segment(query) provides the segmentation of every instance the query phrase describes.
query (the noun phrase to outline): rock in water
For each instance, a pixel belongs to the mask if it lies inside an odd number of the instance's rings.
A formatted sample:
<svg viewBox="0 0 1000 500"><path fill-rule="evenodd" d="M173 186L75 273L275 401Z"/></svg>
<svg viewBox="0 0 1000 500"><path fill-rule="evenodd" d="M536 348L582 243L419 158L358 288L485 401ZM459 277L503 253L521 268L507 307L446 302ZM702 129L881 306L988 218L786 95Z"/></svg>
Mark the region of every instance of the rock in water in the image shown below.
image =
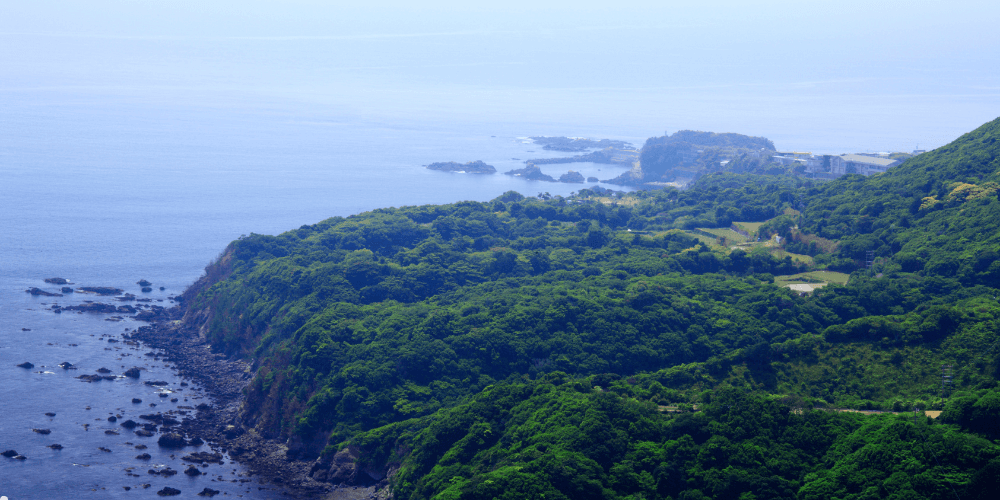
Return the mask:
<svg viewBox="0 0 1000 500"><path fill-rule="evenodd" d="M35 428L37 429L33 429L32 428L33 432L38 433L43 435L47 435L51 433L51 430L49 429L39 429Z"/></svg>
<svg viewBox="0 0 1000 500"><path fill-rule="evenodd" d="M36 366L29 362L25 362L17 365L16 366L27 369L35 368L33 367Z"/></svg>
<svg viewBox="0 0 1000 500"><path fill-rule="evenodd" d="M127 429L132 429L140 425L136 422L130 419L129 419L119 424L123 427Z"/></svg>
<svg viewBox="0 0 1000 500"><path fill-rule="evenodd" d="M426 168L434 170L453 172L460 172L478 174L495 174L496 168L479 160L462 164L455 162L438 162L430 164Z"/></svg>
<svg viewBox="0 0 1000 500"><path fill-rule="evenodd" d="M143 460L150 460L152 456L147 453L143 453L137 456L136 455L136 459Z"/></svg>
<svg viewBox="0 0 1000 500"><path fill-rule="evenodd" d="M140 369L137 367L133 367L124 372L124 376L131 378L136 378L136 379L140 377Z"/></svg>
<svg viewBox="0 0 1000 500"><path fill-rule="evenodd" d="M161 436L158 440L158 444L162 447L173 448L179 448L183 447L187 444L183 437L179 434L175 433L166 433Z"/></svg>
<svg viewBox="0 0 1000 500"><path fill-rule="evenodd" d="M157 495L162 496L174 496L178 495L182 492L177 489L169 487L165 487L157 492Z"/></svg>
<svg viewBox="0 0 1000 500"><path fill-rule="evenodd" d="M54 278L47 278L43 280L45 282L50 284L63 285L70 283L67 279L63 278L56 277Z"/></svg>
<svg viewBox="0 0 1000 500"><path fill-rule="evenodd" d="M571 170L559 177L559 182L570 183L583 183L585 179L583 175L578 172Z"/></svg>
<svg viewBox="0 0 1000 500"><path fill-rule="evenodd" d="M5 450L1 455L8 458L10 458L20 455L14 450Z"/></svg>
<svg viewBox="0 0 1000 500"><path fill-rule="evenodd" d="M201 492L196 495L201 496L206 496L211 497L220 493L220 491L205 487Z"/></svg>
<svg viewBox="0 0 1000 500"><path fill-rule="evenodd" d="M142 403L142 399L137 398L133 398L132 401L133 404L137 404Z"/></svg>
<svg viewBox="0 0 1000 500"><path fill-rule="evenodd" d="M60 444L57 443L53 444L48 446L48 447L54 450L59 450L63 449L63 446Z"/></svg>
<svg viewBox="0 0 1000 500"><path fill-rule="evenodd" d="M152 285L152 283L144 279L142 279L136 283L142 287L148 287Z"/></svg>
<svg viewBox="0 0 1000 500"><path fill-rule="evenodd" d="M202 475L202 473L197 467L193 466L189 466L184 472L184 474L194 477L194 476L198 476Z"/></svg>

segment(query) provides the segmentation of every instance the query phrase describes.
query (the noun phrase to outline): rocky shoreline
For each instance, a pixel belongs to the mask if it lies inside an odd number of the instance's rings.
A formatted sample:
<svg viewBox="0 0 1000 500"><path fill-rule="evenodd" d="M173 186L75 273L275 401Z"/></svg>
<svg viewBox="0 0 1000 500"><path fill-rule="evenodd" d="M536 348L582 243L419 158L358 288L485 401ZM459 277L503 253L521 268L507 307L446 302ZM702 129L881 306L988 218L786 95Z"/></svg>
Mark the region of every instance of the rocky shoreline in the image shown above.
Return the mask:
<svg viewBox="0 0 1000 500"><path fill-rule="evenodd" d="M384 480L377 485L344 483L334 484L314 479L313 474L321 462L300 460L287 457L287 448L283 443L262 437L242 424L241 418L244 401L243 391L253 378L253 366L246 361L230 359L224 355L213 353L207 340L200 336L197 329L178 320L183 316L183 305L177 305L150 325L141 327L127 335L128 339L141 341L145 346L162 350L165 354L164 360L173 363L181 377L198 383L213 399L213 405L199 405L196 417L183 420L176 430L184 434L201 437L215 449L226 453L263 481L281 487L291 498L321 498L335 500L388 499L391 495ZM322 462L322 467L328 467L329 460ZM354 464L344 464L351 468Z"/></svg>

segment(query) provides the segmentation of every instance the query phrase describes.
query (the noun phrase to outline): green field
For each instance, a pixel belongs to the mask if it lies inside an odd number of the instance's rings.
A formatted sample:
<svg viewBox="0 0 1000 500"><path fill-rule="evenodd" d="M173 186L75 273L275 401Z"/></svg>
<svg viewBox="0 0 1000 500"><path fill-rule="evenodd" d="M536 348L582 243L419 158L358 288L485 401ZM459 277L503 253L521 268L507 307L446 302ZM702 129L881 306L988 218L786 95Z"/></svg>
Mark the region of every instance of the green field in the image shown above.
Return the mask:
<svg viewBox="0 0 1000 500"><path fill-rule="evenodd" d="M728 244L737 244L746 242L748 238L728 228L697 228L697 230L713 235L716 237L722 237L726 238Z"/></svg>
<svg viewBox="0 0 1000 500"><path fill-rule="evenodd" d="M734 222L737 226L751 234L752 237L765 222Z"/></svg>
<svg viewBox="0 0 1000 500"><path fill-rule="evenodd" d="M811 271L794 275L778 276L775 277L775 284L782 286L793 284L807 284L834 283L840 285L846 284L849 278L849 274L830 271Z"/></svg>

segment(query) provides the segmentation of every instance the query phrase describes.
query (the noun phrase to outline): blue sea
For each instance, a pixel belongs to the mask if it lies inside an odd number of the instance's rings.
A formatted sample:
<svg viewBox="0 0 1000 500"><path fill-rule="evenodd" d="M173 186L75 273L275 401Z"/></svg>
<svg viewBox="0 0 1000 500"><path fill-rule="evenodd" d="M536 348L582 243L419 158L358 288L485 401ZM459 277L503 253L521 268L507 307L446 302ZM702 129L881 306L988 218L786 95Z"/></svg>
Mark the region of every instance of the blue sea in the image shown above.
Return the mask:
<svg viewBox="0 0 1000 500"><path fill-rule="evenodd" d="M525 137L551 135L619 139L640 147L646 138L687 128L770 137L780 150L838 153L932 149L1000 115L1000 82L994 71L997 50L977 51L982 60L952 57L946 44L900 54L851 50L810 36L823 26L814 22L755 28L754 34L770 33L766 49L746 42L748 35L701 14L689 25L665 25L631 15L510 12L470 31L457 19L400 15L393 25L354 23L337 10L299 30L323 34L328 20L336 36L247 36L222 12L212 25L179 11L163 18L140 9L170 9L174 2L97 2L103 10L72 8L36 12L26 5L0 21L0 381L0 450L15 450L27 460L0 459L0 494L10 498L152 498L164 485L178 488L187 497L207 486L243 498L277 498L281 491L252 478L235 462L209 466L204 477L150 475L148 469L183 469L178 456L107 421L197 404L207 398L197 386L182 387L168 364L144 355L149 349L107 341L141 325L133 320L107 321L108 315L51 312L51 307L101 299L81 294L42 298L24 293L29 287L60 291L42 279L62 276L78 286L113 286L166 305L202 274L204 267L238 236L252 233L275 234L326 219L383 207L491 199L507 191L566 195L587 185L535 182L498 174L484 176L430 171L422 166L433 162L482 160L502 172L523 166L523 160L568 155L544 150ZM175 393L168 399L137 380L85 383L73 377L105 367L117 375L130 366L146 367L142 380L163 379ZM571 169L603 180L619 175L625 168L590 163L541 165L554 178ZM251 31L267 34L267 15L245 15L239 22L257 23ZM802 53L789 52L787 39L800 24L814 31L796 34ZM135 459L141 443L152 457L147 463ZM154 292L141 293L138 280L152 281ZM161 23L196 28L157 31ZM277 20L293 27L296 17L282 13ZM731 31L740 41L719 38ZM998 46L983 38L979 47ZM15 367L28 360L35 369ZM67 361L78 370L58 368Z"/></svg>

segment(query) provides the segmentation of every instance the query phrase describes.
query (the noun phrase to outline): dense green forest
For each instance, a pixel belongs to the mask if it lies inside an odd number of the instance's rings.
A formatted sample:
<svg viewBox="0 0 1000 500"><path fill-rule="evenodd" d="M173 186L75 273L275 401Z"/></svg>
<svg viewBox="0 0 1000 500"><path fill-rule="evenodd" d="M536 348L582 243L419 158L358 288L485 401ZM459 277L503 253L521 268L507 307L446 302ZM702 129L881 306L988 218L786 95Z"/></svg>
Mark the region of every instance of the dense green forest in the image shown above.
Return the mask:
<svg viewBox="0 0 1000 500"><path fill-rule="evenodd" d="M490 202L390 208L329 220L274 236L252 234L232 243L185 295L188 323L202 328L217 351L253 359L259 368L248 391L243 422L265 436L287 439L291 456L317 459L319 470L336 451L351 446L373 483L386 475L396 498L740 498L984 498L1000 478L1000 292L1000 169L1000 118L937 150L910 159L884 174L819 182L793 177L719 172L703 176L687 190L670 188L624 194L582 190L572 197L536 198L509 192ZM676 138L717 142L717 147L774 147L764 139L733 135ZM845 278L810 291L792 290L787 283L814 283L817 269ZM842 409L886 411L871 416Z"/></svg>

